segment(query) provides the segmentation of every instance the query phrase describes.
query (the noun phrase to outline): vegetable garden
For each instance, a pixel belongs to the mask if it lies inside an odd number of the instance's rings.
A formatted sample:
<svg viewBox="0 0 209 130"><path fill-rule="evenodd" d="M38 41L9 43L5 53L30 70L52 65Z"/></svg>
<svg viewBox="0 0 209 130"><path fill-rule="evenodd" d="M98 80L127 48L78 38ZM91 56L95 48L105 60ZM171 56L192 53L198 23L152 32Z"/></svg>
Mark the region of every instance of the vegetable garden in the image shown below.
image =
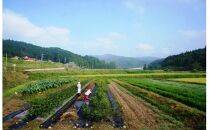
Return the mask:
<svg viewBox="0 0 209 130"><path fill-rule="evenodd" d="M61 76L57 78L38 80L32 82L18 87L18 94L8 95L11 98L15 98L24 102L30 106L23 118L15 117L3 124L5 129L11 125L16 123L16 119L26 120L29 117L34 117L35 125L26 124L20 129L43 129L39 126L49 119L53 120L51 117L59 119L61 115L67 111L67 109L74 110L75 101L82 101L83 92L87 90L84 86L88 84L92 80L95 84L94 91L92 94L88 105L83 102L78 112L77 110L73 113L71 111L67 112L67 118L63 121L60 120L55 122L52 126L48 127L54 129L69 129L73 128L77 120L82 119L91 122L88 127L92 127L94 129L112 129L125 127L132 129L188 129L201 130L206 128L206 85L193 83L171 81L168 79L173 78L178 79L186 77L190 77L190 80L204 77L205 74L191 73L187 72L178 74L177 73L163 74L157 72L153 73L147 72L149 73L136 74L138 73L130 74L113 74L109 75L107 74L102 77L102 75L77 75L66 77ZM77 90L76 85L79 80L83 86L81 96L76 96ZM71 119L74 113L78 117L75 121ZM61 109L62 113L56 115Z"/></svg>

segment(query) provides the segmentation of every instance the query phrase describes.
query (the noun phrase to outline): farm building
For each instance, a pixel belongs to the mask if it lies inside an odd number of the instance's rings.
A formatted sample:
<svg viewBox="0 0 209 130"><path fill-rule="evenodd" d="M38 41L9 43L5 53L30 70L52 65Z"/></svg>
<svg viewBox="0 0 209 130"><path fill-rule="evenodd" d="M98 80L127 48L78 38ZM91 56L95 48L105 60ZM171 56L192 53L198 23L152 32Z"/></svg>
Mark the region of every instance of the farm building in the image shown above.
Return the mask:
<svg viewBox="0 0 209 130"><path fill-rule="evenodd" d="M36 61L34 60L36 59L26 56L22 58L24 59L22 60L27 61Z"/></svg>

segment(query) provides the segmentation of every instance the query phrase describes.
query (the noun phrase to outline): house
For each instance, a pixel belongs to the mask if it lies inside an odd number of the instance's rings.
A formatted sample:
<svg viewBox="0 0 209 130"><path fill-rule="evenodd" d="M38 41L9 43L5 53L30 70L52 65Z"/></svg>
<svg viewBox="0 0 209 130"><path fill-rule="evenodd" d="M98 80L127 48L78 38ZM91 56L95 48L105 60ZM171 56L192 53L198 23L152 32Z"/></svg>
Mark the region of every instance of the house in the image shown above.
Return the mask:
<svg viewBox="0 0 209 130"><path fill-rule="evenodd" d="M143 70L143 67L139 67L137 68L129 68L129 70Z"/></svg>
<svg viewBox="0 0 209 130"><path fill-rule="evenodd" d="M27 56L26 56L22 58L24 59L22 60L27 61L35 61L35 59L33 58L31 58Z"/></svg>
<svg viewBox="0 0 209 130"><path fill-rule="evenodd" d="M68 62L70 63L66 63L65 66L68 67L77 67L77 65L73 62Z"/></svg>
<svg viewBox="0 0 209 130"><path fill-rule="evenodd" d="M17 56L14 56L12 59L19 60L17 59L21 59Z"/></svg>

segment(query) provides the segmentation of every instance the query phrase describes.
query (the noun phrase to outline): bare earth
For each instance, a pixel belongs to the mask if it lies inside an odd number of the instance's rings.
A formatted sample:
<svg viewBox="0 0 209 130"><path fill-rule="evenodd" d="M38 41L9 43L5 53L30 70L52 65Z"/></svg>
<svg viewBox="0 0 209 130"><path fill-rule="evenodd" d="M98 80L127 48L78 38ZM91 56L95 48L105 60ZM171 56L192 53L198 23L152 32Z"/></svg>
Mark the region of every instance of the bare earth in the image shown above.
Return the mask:
<svg viewBox="0 0 209 130"><path fill-rule="evenodd" d="M130 129L136 130L137 129L147 128L150 130L154 130L158 128L162 125L166 123L165 122L159 119L159 115L158 115L154 112L147 106L143 103L138 100L134 97L130 95L125 92L121 91L117 86L118 86L116 83L112 82L109 85L109 87L112 93L118 102L122 107L122 109L127 127Z"/></svg>

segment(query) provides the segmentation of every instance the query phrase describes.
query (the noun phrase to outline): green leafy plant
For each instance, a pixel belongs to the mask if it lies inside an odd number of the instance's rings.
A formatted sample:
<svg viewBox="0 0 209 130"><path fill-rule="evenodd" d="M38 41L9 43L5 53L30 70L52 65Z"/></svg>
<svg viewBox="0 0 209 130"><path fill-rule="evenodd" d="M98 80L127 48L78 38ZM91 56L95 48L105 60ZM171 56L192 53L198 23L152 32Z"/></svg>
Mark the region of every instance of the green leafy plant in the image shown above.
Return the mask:
<svg viewBox="0 0 209 130"><path fill-rule="evenodd" d="M44 117L48 115L52 112L54 112L55 108L57 108L62 105L62 104L65 100L70 98L71 97L75 94L76 94L77 88L74 86L77 84L71 84L69 87L60 91L55 92L50 94L45 97L40 97L32 99L29 103L31 104L31 108L29 110L29 114L32 115ZM82 84L84 84L88 81L83 81Z"/></svg>
<svg viewBox="0 0 209 130"><path fill-rule="evenodd" d="M51 88L56 88L60 87L65 84L67 84L73 81L75 81L75 79L58 79L56 80L42 80L36 83L30 84L25 88L22 90L22 94L24 95L28 95L36 93L45 91Z"/></svg>
<svg viewBox="0 0 209 130"><path fill-rule="evenodd" d="M107 95L107 91L106 82L98 81L96 85L97 86L95 95L93 95L92 99L91 97L90 104L88 105L84 105L83 108L82 107L84 117L93 121L98 121L104 119L105 119L111 115L113 114L111 110L111 108Z"/></svg>

